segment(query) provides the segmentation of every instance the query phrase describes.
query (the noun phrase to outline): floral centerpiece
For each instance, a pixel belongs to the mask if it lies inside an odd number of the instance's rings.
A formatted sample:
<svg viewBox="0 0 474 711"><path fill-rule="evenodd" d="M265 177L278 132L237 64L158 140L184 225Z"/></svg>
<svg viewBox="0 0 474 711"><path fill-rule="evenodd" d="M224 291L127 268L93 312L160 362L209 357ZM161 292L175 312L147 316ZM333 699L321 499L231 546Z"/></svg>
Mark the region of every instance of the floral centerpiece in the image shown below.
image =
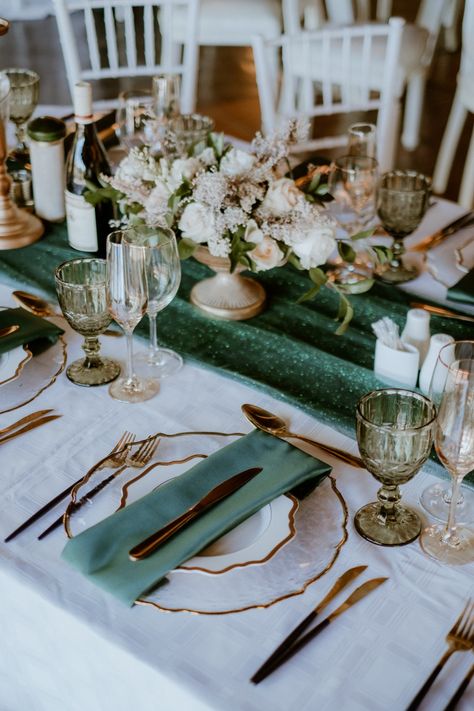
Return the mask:
<svg viewBox="0 0 474 711"><path fill-rule="evenodd" d="M336 247L335 224L322 206L327 194L327 185L321 179L328 167L313 168L305 178L296 181L288 175L288 154L291 143L297 139L297 127L291 123L286 131L267 139L257 134L248 152L225 144L223 135L210 133L207 140L193 146L189 155L172 159L153 156L148 147L134 148L122 161L113 177L104 179L107 184L103 189L89 193L88 199L93 202L106 198L113 199L119 207L121 218L115 226L145 223L151 226L166 223L175 230L181 259L186 259L192 255L219 271L234 275L244 269L259 272L281 266L288 262L298 269L307 271L313 285L300 299L312 298L324 284L338 290L336 285L329 285L322 267ZM338 317L342 322L337 332L344 332L352 315L352 308L344 292L339 291L341 300ZM371 288L371 279L362 285L357 283L357 292ZM338 247L344 250L344 259L348 258L350 246ZM231 289L228 281L221 289Z"/></svg>

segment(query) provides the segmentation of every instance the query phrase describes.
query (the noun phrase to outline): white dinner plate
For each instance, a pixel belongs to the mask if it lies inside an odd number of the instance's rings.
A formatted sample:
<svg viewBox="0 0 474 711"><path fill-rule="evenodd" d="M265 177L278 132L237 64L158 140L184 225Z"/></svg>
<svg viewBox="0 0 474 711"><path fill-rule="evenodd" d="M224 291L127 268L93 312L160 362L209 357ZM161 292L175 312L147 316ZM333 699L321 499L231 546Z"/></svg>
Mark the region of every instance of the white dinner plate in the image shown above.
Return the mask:
<svg viewBox="0 0 474 711"><path fill-rule="evenodd" d="M25 364L31 359L32 355L27 346L20 346L0 355L0 386L1 386L17 378L20 374Z"/></svg>
<svg viewBox="0 0 474 711"><path fill-rule="evenodd" d="M268 561L280 548L291 540L295 536L294 516L298 507L298 502L294 497L286 496L281 496L276 499L206 548L197 556L190 559L180 566L176 571L183 572L196 571L208 574L224 573L235 568L260 564Z"/></svg>

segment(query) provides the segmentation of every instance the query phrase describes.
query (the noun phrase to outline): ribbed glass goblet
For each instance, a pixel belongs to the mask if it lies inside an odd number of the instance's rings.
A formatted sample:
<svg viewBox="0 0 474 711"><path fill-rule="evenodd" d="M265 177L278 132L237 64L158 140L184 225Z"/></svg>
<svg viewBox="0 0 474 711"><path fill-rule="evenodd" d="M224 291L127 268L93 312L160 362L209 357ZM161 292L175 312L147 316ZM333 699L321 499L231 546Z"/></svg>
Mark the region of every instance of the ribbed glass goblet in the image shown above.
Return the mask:
<svg viewBox="0 0 474 711"><path fill-rule="evenodd" d="M368 470L382 485L378 492L378 502L369 504L360 509L355 516L355 526L360 535L374 543L387 546L403 545L416 539L421 530L421 521L415 512L400 504L399 485L407 482L416 474L428 457L432 446L432 429L436 414L435 407L431 401L418 393L401 389L385 389L370 392L359 400L356 411L357 423L357 438L361 456Z"/></svg>
<svg viewBox="0 0 474 711"><path fill-rule="evenodd" d="M31 70L25 69L9 68L4 71L10 82L10 93L9 102L10 120L16 125L16 134L17 144L13 150L14 154L23 154L28 153L28 148L25 141L26 135L25 126L32 114L38 103L39 97L39 85L40 79L38 74Z"/></svg>
<svg viewBox="0 0 474 711"><path fill-rule="evenodd" d="M107 307L106 290L106 260L91 258L72 260L61 264L55 271L56 288L60 307L71 328L85 337L84 343L82 347L86 355L84 359L77 360L68 367L66 373L68 378L76 384L86 386L95 386L113 381L121 373L119 364L108 358L101 357L98 336L105 331L112 319Z"/></svg>
<svg viewBox="0 0 474 711"><path fill-rule="evenodd" d="M378 266L375 271L380 281L391 284L403 283L418 277L419 271L415 266L404 265L402 259L405 249L403 242L404 238L412 233L419 225L427 209L431 192L431 179L413 170L395 170L385 173L381 178L377 193L377 211L383 227L394 239L392 247L393 257L388 263Z"/></svg>

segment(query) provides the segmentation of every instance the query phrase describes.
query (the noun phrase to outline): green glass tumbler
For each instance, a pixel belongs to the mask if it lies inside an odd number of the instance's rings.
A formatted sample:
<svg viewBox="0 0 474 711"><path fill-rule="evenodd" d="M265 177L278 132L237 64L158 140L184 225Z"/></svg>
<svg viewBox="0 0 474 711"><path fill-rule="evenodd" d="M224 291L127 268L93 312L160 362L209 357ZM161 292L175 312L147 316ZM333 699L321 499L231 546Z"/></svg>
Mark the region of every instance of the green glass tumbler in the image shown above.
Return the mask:
<svg viewBox="0 0 474 711"><path fill-rule="evenodd" d="M68 367L66 373L68 378L76 384L84 386L95 386L108 383L116 379L120 372L119 364L108 358L101 357L98 336L105 331L112 319L107 307L106 290L106 260L94 258L86 258L67 261L58 266L55 272L56 289L61 309L71 328L85 337L83 347L85 358L77 360Z"/></svg>
<svg viewBox="0 0 474 711"><path fill-rule="evenodd" d="M360 453L367 469L382 485L378 492L378 501L364 506L355 515L355 527L361 536L373 543L386 546L404 545L416 539L421 531L421 521L414 511L400 504L401 495L398 486L409 481L420 469L429 455L433 439L432 430L436 415L435 406L430 400L418 393L402 389L384 389L370 392L359 400L356 411L357 437Z"/></svg>

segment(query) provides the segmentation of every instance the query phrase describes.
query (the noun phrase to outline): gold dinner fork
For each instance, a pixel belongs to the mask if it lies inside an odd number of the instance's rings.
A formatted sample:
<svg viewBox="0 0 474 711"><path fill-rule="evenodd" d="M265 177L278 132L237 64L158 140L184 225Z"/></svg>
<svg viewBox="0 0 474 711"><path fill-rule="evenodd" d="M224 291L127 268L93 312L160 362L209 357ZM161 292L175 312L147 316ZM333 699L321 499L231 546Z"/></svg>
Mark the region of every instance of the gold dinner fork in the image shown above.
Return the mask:
<svg viewBox="0 0 474 711"><path fill-rule="evenodd" d="M447 635L446 640L448 644L448 648L429 677L421 688L408 707L406 711L415 711L418 707L435 680L446 663L453 653L461 651L468 651L474 649L474 601L468 600L467 604L459 617Z"/></svg>

